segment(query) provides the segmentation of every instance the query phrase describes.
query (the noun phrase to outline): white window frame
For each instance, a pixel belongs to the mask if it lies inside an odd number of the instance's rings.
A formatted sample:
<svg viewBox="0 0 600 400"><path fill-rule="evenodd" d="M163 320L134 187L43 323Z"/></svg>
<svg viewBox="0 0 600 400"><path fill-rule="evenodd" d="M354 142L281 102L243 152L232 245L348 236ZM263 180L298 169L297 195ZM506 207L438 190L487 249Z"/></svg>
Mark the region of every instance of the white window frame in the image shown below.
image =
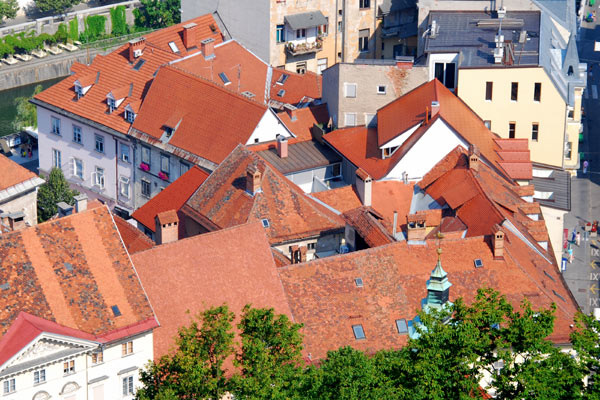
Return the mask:
<svg viewBox="0 0 600 400"><path fill-rule="evenodd" d="M344 97L349 98L356 98L357 96L357 85L356 83L352 83L344 82ZM354 88L354 94L352 95L350 95L348 90L349 90L350 86Z"/></svg>
<svg viewBox="0 0 600 400"><path fill-rule="evenodd" d="M344 112L344 125L349 127L350 126L356 126L357 122L356 117L357 119L357 114L355 113L350 113L346 112L345 114ZM348 117L349 117L352 116L354 120L352 124L348 123Z"/></svg>
<svg viewBox="0 0 600 400"><path fill-rule="evenodd" d="M141 146L141 161L149 166L151 166L151 147ZM147 154L147 162L145 159L145 154Z"/></svg>
<svg viewBox="0 0 600 400"><path fill-rule="evenodd" d="M306 38L306 28L301 28L296 30L296 39L302 39Z"/></svg>
<svg viewBox="0 0 600 400"><path fill-rule="evenodd" d="M75 373L75 360L71 359L73 360L68 360L63 362L63 373L66 377L66 375L70 375ZM66 364L66 368L65 366Z"/></svg>
<svg viewBox="0 0 600 400"><path fill-rule="evenodd" d="M83 160L76 158L71 158L71 168L72 176L83 180L84 178L84 165ZM81 165L80 169L79 167L78 169L78 161ZM80 174L77 173L80 172Z"/></svg>
<svg viewBox="0 0 600 400"><path fill-rule="evenodd" d="M105 174L104 176L105 171L103 167L95 166L94 172L92 174L92 185L98 187L102 189L104 189L105 185Z"/></svg>
<svg viewBox="0 0 600 400"><path fill-rule="evenodd" d="M328 58L324 57L326 58L321 58L317 60L317 65L318 73L321 74L322 74L323 71L328 68ZM324 62L324 63L322 62L323 60Z"/></svg>
<svg viewBox="0 0 600 400"><path fill-rule="evenodd" d="M134 353L133 346L133 341L129 341L121 344L122 353L122 357L124 357L130 355Z"/></svg>
<svg viewBox="0 0 600 400"><path fill-rule="evenodd" d="M34 385L36 385L41 384L46 382L46 372L44 368L34 371Z"/></svg>
<svg viewBox="0 0 600 400"><path fill-rule="evenodd" d="M3 384L3 393L6 394L14 393L16 390L16 382L15 378L10 378L12 379L6 379Z"/></svg>
<svg viewBox="0 0 600 400"><path fill-rule="evenodd" d="M123 397L133 396L134 392L134 382L133 375L130 375L122 377L122 391Z"/></svg>
<svg viewBox="0 0 600 400"><path fill-rule="evenodd" d="M128 122L133 123L135 119L135 113L129 110L125 110L125 118Z"/></svg>
<svg viewBox="0 0 600 400"><path fill-rule="evenodd" d="M377 90L377 94L386 95L387 93L387 85L377 85L376 92ZM380 90L380 88L383 88L383 91Z"/></svg>
<svg viewBox="0 0 600 400"><path fill-rule="evenodd" d="M107 97L107 104L109 108L111 114L114 110L118 107L116 106L116 102L114 99Z"/></svg>
<svg viewBox="0 0 600 400"><path fill-rule="evenodd" d="M95 146L94 148L96 152L104 154L105 153L105 149L104 144L105 144L104 139L104 137L98 134L95 134ZM101 150L97 149L101 146ZM100 146L98 145L100 142Z"/></svg>
<svg viewBox="0 0 600 400"><path fill-rule="evenodd" d="M376 126L376 123L373 121L376 121L376 113L366 113L364 114L365 122L365 126L368 127L372 127Z"/></svg>
<svg viewBox="0 0 600 400"><path fill-rule="evenodd" d="M168 155L161 153L160 156L160 171L166 174L169 174L170 172L170 158ZM165 159L166 161L166 168L163 168L163 165Z"/></svg>
<svg viewBox="0 0 600 400"><path fill-rule="evenodd" d="M61 136L61 121L59 118L52 116L51 117L51 133Z"/></svg>
<svg viewBox="0 0 600 400"><path fill-rule="evenodd" d="M285 41L285 25L281 24L277 24L276 27L276 43L284 43Z"/></svg>
<svg viewBox="0 0 600 400"><path fill-rule="evenodd" d="M61 157L61 151L56 149L52 149L52 167L61 169L62 162Z"/></svg>
<svg viewBox="0 0 600 400"><path fill-rule="evenodd" d="M76 125L72 125L73 131L73 142L78 144L82 144L82 130L80 126Z"/></svg>
<svg viewBox="0 0 600 400"><path fill-rule="evenodd" d="M126 163L130 163L131 162L130 157L131 150L129 145L128 144L119 142L120 160ZM125 153L123 149L127 149Z"/></svg>
<svg viewBox="0 0 600 400"><path fill-rule="evenodd" d="M141 181L141 189L140 187L141 194L143 197L150 198L152 193L152 186L150 181L143 179ZM149 187L149 192L147 193L148 194L144 193L144 184L147 184L148 189Z"/></svg>
<svg viewBox="0 0 600 400"><path fill-rule="evenodd" d="M130 177L120 176L119 179L119 189L121 196L122 196L128 199L130 198Z"/></svg>

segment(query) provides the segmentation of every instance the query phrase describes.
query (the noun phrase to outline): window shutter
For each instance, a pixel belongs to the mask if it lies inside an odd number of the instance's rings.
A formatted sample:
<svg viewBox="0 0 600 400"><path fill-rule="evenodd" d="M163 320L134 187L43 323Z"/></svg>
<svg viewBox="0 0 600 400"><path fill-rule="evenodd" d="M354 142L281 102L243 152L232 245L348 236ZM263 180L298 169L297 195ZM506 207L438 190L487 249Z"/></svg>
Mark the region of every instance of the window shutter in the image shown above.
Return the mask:
<svg viewBox="0 0 600 400"><path fill-rule="evenodd" d="M76 176L76 169L75 160L72 156L69 160L71 173L71 176Z"/></svg>

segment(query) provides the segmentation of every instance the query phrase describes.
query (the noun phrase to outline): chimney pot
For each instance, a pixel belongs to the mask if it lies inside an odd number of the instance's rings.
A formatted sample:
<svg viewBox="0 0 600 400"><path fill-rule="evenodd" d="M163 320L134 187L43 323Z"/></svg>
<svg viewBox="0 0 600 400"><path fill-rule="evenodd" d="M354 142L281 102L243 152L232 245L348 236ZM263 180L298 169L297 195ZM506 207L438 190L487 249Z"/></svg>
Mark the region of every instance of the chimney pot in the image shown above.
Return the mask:
<svg viewBox="0 0 600 400"><path fill-rule="evenodd" d="M477 146L473 144L472 143L469 147L469 169L476 171L478 171L479 165L479 150Z"/></svg>
<svg viewBox="0 0 600 400"><path fill-rule="evenodd" d="M86 194L82 193L74 197L75 203L75 209L77 213L83 212L83 211L87 210L87 204L88 198Z"/></svg>
<svg viewBox="0 0 600 400"><path fill-rule="evenodd" d="M365 206L371 206L372 200L372 179L369 174L365 171L360 168L356 170L356 187L361 203Z"/></svg>
<svg viewBox="0 0 600 400"><path fill-rule="evenodd" d="M178 231L179 233L179 219L175 210L168 210L160 213L156 215L155 220L155 241L157 245L159 245L174 242L178 240L179 236Z"/></svg>
<svg viewBox="0 0 600 400"><path fill-rule="evenodd" d="M201 51L205 59L210 59L215 57L214 50L214 44L215 40L213 38L209 38L201 41Z"/></svg>
<svg viewBox="0 0 600 400"><path fill-rule="evenodd" d="M422 213L416 213L407 215L407 240L424 240L427 234L426 223L426 214Z"/></svg>
<svg viewBox="0 0 600 400"><path fill-rule="evenodd" d="M287 158L288 156L288 139L282 135L279 135L277 139L277 152L280 158Z"/></svg>
<svg viewBox="0 0 600 400"><path fill-rule="evenodd" d="M9 214L8 216L9 224L11 231L15 231L23 229L25 226L25 219L24 221L25 216L23 212L21 211L22 212L17 212Z"/></svg>
<svg viewBox="0 0 600 400"><path fill-rule="evenodd" d="M197 24L193 23L190 23L183 26L184 29L183 34L183 44L187 50L188 49L198 46L197 45L197 40L196 36L197 28Z"/></svg>
<svg viewBox="0 0 600 400"><path fill-rule="evenodd" d="M504 241L504 233L496 223L493 230L492 244L493 250L493 255L495 259L503 259Z"/></svg>
<svg viewBox="0 0 600 400"><path fill-rule="evenodd" d="M262 175L260 171L256 165L251 164L247 167L246 174L246 188L247 192L253 195L261 191L261 175Z"/></svg>

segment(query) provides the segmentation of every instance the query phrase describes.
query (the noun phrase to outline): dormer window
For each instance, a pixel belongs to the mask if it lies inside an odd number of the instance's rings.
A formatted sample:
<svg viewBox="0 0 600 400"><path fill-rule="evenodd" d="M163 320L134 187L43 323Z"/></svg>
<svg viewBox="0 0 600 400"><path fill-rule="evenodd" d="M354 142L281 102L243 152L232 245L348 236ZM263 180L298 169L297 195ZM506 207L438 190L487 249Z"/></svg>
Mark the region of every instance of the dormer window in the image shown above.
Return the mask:
<svg viewBox="0 0 600 400"><path fill-rule="evenodd" d="M165 127L165 133L167 137L171 137L174 131L174 129L170 127L166 126L168 127Z"/></svg>
<svg viewBox="0 0 600 400"><path fill-rule="evenodd" d="M384 159L387 158L391 157L394 153L399 147L400 146L393 146L395 147L390 147L382 149L383 157Z"/></svg>
<svg viewBox="0 0 600 400"><path fill-rule="evenodd" d="M135 119L135 113L134 113L131 111L126 109L125 112L125 118L129 123L133 123Z"/></svg>
<svg viewBox="0 0 600 400"><path fill-rule="evenodd" d="M74 88L75 88L75 92L77 96L77 99L80 99L83 95L83 88L79 85L75 85Z"/></svg>
<svg viewBox="0 0 600 400"><path fill-rule="evenodd" d="M109 108L109 112L112 113L116 108L116 103L114 99L108 98L107 99L107 103Z"/></svg>

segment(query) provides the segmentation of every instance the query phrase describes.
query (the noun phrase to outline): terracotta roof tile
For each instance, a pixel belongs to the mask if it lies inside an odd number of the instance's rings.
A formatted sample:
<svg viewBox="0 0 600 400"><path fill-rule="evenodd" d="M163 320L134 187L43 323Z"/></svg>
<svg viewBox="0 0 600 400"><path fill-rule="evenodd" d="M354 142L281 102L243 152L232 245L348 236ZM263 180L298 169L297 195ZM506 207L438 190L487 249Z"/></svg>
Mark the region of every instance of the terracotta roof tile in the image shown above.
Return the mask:
<svg viewBox="0 0 600 400"><path fill-rule="evenodd" d="M155 244L144 233L117 215L114 215L113 217L122 239L129 254L132 254L152 248Z"/></svg>
<svg viewBox="0 0 600 400"><path fill-rule="evenodd" d="M169 210L167 211L163 211L157 214L156 218L161 225L173 223L179 221L179 219L175 210Z"/></svg>
<svg viewBox="0 0 600 400"><path fill-rule="evenodd" d="M7 189L16 185L38 177L36 174L28 170L0 153L0 171L3 171L0 175L0 191Z"/></svg>
<svg viewBox="0 0 600 400"><path fill-rule="evenodd" d="M253 223L196 236L156 247L150 250L132 255L133 260L160 322L162 326L154 331L154 356L156 360L174 346L174 337L179 327L190 323L192 316L212 306L218 306L226 303L239 318L242 308L247 304L251 304L255 307L273 307L277 313L291 314L281 283L278 278L271 250L264 229L260 223Z"/></svg>
<svg viewBox="0 0 600 400"><path fill-rule="evenodd" d="M347 224L352 226L369 247L373 247L380 246L394 242L394 240L383 225L382 222L382 216L368 207L363 206L343 213L343 217Z"/></svg>
<svg viewBox="0 0 600 400"><path fill-rule="evenodd" d="M208 178L209 174L197 166L193 167L133 213L132 217L154 233L155 231L155 219L156 215L164 211L173 210L179 211L185 203L204 181Z"/></svg>
<svg viewBox="0 0 600 400"><path fill-rule="evenodd" d="M276 113L279 118L292 133L296 136L296 140L301 141L305 141L312 140L311 128L316 124L326 126L329 121L329 115L326 104L321 104L321 105L296 109L295 114L296 119L292 121L289 114L285 112ZM291 140L290 143L294 143Z"/></svg>
<svg viewBox="0 0 600 400"><path fill-rule="evenodd" d="M285 103L295 104L308 99L312 100L321 98L322 92L322 79L321 75L308 71L304 74L299 74L289 71L276 68L272 72L271 86L270 90L271 94L271 99ZM284 74L288 76L283 84L276 83ZM283 94L281 97L279 93Z"/></svg>

